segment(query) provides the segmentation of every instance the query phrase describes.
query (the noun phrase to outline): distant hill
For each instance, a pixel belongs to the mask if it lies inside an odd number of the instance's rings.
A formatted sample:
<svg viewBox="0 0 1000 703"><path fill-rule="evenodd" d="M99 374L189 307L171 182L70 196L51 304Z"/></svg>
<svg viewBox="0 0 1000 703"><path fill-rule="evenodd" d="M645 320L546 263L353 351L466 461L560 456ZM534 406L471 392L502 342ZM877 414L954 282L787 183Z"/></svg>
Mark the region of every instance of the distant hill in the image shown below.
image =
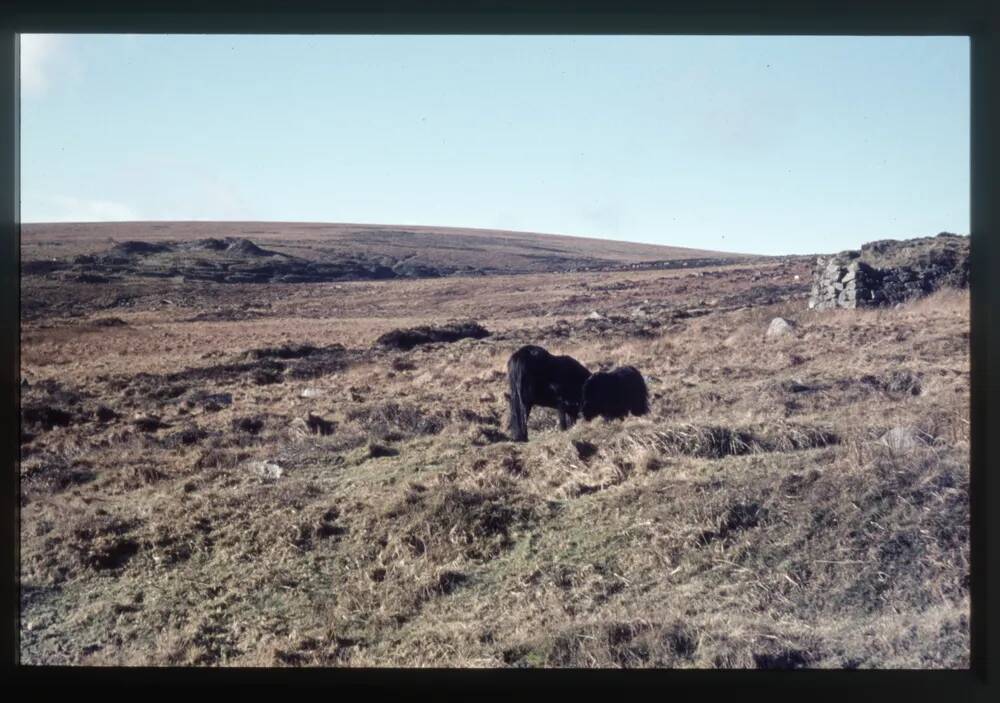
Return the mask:
<svg viewBox="0 0 1000 703"><path fill-rule="evenodd" d="M294 282L458 275L480 275L658 267L699 266L726 263L753 258L747 255L686 248L537 233L463 228L391 225L250 222L117 222L109 223L59 223L22 225L22 274L72 270L82 275L125 275L182 276L198 279L239 282Z"/></svg>

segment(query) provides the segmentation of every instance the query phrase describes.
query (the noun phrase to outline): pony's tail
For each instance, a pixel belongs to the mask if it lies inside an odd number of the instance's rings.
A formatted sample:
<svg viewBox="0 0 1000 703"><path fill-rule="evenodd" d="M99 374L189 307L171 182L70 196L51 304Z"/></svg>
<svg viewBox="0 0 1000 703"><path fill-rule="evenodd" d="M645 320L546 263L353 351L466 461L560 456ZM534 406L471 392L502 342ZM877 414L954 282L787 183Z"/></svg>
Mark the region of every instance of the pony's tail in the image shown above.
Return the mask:
<svg viewBox="0 0 1000 703"><path fill-rule="evenodd" d="M510 395L509 399L510 413L509 430L514 441L523 442L527 441L527 420L522 390L524 379L525 365L524 360L512 358L508 364L508 377L510 388Z"/></svg>

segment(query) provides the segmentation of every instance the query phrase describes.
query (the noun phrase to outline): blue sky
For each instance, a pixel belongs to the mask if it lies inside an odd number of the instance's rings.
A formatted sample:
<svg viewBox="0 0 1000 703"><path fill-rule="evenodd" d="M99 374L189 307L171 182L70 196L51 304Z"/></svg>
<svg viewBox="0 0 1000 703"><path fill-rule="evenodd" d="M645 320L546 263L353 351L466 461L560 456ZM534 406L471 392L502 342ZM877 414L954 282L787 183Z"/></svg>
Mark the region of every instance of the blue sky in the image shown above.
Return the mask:
<svg viewBox="0 0 1000 703"><path fill-rule="evenodd" d="M902 238L969 229L969 51L966 37L652 37L36 35L22 37L22 220L26 222L130 220L253 220L414 224L513 229L766 254L837 251L877 238Z"/></svg>

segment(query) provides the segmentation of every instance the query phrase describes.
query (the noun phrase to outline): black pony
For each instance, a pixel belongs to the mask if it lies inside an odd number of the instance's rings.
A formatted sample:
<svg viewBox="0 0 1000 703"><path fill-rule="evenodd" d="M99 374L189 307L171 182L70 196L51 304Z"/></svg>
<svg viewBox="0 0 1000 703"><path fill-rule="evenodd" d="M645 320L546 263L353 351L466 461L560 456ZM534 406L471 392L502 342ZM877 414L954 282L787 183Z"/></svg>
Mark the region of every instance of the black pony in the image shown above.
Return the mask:
<svg viewBox="0 0 1000 703"><path fill-rule="evenodd" d="M584 383L582 409L583 416L588 421L599 415L605 419L622 419L630 413L637 416L649 413L647 388L641 373L631 365L608 372L595 373Z"/></svg>
<svg viewBox="0 0 1000 703"><path fill-rule="evenodd" d="M528 417L533 406L540 406L558 409L560 428L564 430L578 418L582 400L583 385L591 374L581 363L569 356L554 356L539 346L527 345L516 351L509 359L507 366L510 389L510 431L514 441L527 441L527 425Z"/></svg>

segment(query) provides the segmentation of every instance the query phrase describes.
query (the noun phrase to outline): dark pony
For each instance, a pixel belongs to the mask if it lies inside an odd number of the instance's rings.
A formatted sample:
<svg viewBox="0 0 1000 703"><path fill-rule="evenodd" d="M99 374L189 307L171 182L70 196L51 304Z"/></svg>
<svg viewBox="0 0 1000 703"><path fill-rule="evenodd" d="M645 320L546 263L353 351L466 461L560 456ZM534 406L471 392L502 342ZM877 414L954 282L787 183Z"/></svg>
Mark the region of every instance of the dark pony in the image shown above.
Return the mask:
<svg viewBox="0 0 1000 703"><path fill-rule="evenodd" d="M649 413L648 390L641 374L635 367L627 366L608 372L593 373L584 384L583 391L582 411L584 418L588 421L599 415L605 419L623 419L630 413L637 416Z"/></svg>
<svg viewBox="0 0 1000 703"><path fill-rule="evenodd" d="M516 351L509 359L507 366L510 389L510 432L514 441L527 441L527 422L532 407L539 406L554 408L559 412L560 429L566 430L578 417L582 401L583 385L591 373L581 363L569 356L554 356L539 346L527 345Z"/></svg>

